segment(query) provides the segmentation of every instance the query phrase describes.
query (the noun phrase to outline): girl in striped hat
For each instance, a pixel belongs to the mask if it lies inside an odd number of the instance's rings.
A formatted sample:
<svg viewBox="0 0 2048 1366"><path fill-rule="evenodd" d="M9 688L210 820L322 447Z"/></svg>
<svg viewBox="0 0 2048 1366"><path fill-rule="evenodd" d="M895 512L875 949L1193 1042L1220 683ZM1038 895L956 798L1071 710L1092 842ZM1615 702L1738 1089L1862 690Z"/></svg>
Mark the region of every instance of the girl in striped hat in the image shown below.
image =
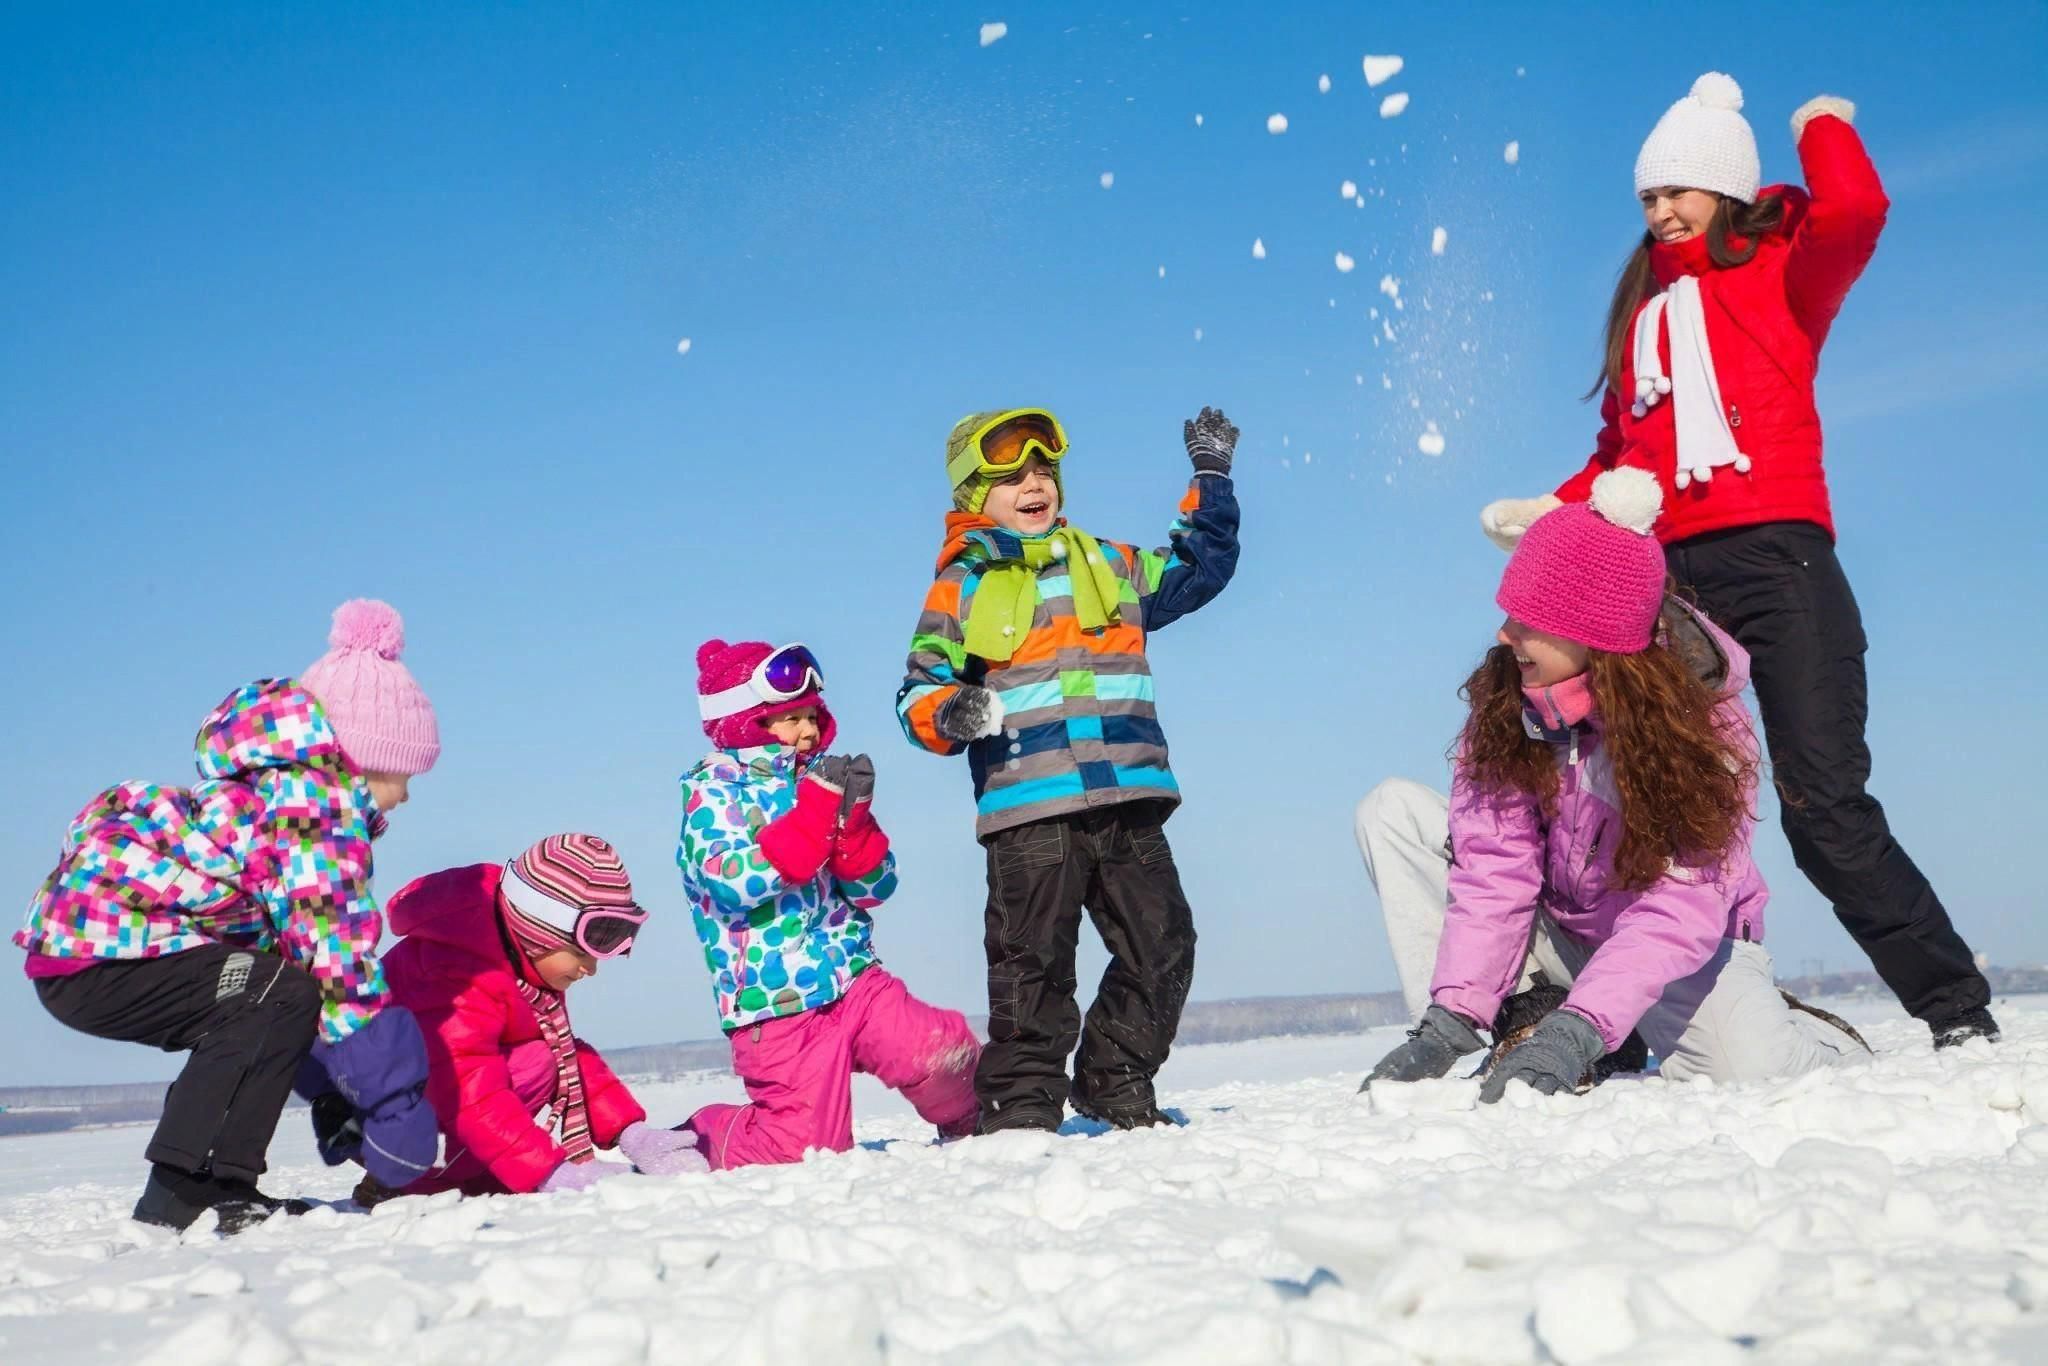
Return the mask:
<svg viewBox="0 0 2048 1366"><path fill-rule="evenodd" d="M612 845L590 834L555 834L512 860L450 869L419 879L395 894L389 906L392 929L403 937L384 958L393 994L413 1010L425 1032L429 1062L427 1093L447 1141L438 1167L403 1190L412 1195L457 1188L469 1194L578 1190L636 1169L656 1176L705 1169L691 1135L649 1125L643 1108L590 1045L574 1037L566 1007L566 990L597 973L602 961L628 953L647 915L636 902L626 869ZM615 1149L619 1160L598 1157L599 1149Z"/></svg>

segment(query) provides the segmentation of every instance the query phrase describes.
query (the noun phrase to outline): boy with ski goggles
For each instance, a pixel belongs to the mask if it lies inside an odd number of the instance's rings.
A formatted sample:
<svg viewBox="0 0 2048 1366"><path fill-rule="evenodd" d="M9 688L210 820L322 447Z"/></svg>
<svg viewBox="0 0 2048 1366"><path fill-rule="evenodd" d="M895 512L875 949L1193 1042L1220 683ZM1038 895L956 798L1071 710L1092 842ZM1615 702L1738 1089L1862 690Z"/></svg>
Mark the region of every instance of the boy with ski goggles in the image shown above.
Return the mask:
<svg viewBox="0 0 2048 1366"><path fill-rule="evenodd" d="M898 698L899 720L912 743L941 755L967 753L977 801L977 834L990 853L985 935L990 997L989 1039L976 1076L981 1130L1059 1127L1065 1105L1122 1128L1161 1123L1152 1080L1167 1056L1191 982L1195 933L1162 826L1180 798L1154 708L1146 637L1211 600L1233 576L1239 512L1229 474L1238 431L1219 410L1207 408L1184 424L1182 439L1195 472L1164 547L1153 551L1096 539L1061 518L1066 431L1046 408L1014 408L974 414L954 426L945 454L954 505ZM1074 955L1084 897L1113 958L1083 1032L1074 997ZM1071 1087L1065 1064L1080 1040Z"/></svg>

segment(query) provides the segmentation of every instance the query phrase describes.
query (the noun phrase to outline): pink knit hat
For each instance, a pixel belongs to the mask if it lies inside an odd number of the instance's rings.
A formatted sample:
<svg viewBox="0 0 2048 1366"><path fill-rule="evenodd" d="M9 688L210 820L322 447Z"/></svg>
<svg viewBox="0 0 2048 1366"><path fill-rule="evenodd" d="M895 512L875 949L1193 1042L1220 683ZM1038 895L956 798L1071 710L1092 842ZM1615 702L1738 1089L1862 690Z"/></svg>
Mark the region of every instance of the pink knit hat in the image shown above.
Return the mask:
<svg viewBox="0 0 2048 1366"><path fill-rule="evenodd" d="M440 750L435 710L400 660L404 645L403 619L388 603L370 599L353 599L336 608L329 637L330 650L301 673L300 681L322 702L345 754L359 771L417 775L432 769Z"/></svg>
<svg viewBox="0 0 2048 1366"><path fill-rule="evenodd" d="M829 749L836 734L836 724L823 698L821 687L813 686L796 698L782 702L763 702L737 714L703 722L705 734L721 749L746 749L777 742L764 722L802 707L816 706L820 733L816 748L819 753ZM757 666L774 654L776 647L762 641L729 643L714 638L703 643L696 653L699 666L698 691L701 698L744 684Z"/></svg>
<svg viewBox="0 0 2048 1366"><path fill-rule="evenodd" d="M1618 467L1594 479L1589 503L1564 505L1545 514L1529 527L1510 558L1495 599L1501 608L1526 625L1609 653L1635 653L1649 647L1663 597L1667 569L1662 549L1651 531L1661 509L1661 492L1655 475L1634 467Z"/></svg>
<svg viewBox="0 0 2048 1366"><path fill-rule="evenodd" d="M512 860L499 888L499 911L509 932L531 954L537 955L555 949L579 946L578 929L594 913L601 917L608 912L635 925L647 915L635 900L630 879L620 856L609 843L593 835L570 833L548 836Z"/></svg>

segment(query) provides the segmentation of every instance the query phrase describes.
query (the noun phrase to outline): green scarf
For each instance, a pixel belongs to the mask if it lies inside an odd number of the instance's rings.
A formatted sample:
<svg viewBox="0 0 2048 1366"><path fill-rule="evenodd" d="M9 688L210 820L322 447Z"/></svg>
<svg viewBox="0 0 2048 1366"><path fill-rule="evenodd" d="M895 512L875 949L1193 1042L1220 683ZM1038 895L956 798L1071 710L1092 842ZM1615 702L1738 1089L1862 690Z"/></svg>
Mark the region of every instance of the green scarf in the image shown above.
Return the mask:
<svg viewBox="0 0 2048 1366"><path fill-rule="evenodd" d="M1061 526L1041 537L1023 540L1024 559L990 561L982 568L967 620L963 624L967 652L991 662L1006 662L1031 627L1038 601L1039 572L1063 557L1054 554L1054 544L1062 545L1071 583L1075 614L1083 630L1099 630L1120 619L1118 605L1122 585L1095 538L1073 526Z"/></svg>

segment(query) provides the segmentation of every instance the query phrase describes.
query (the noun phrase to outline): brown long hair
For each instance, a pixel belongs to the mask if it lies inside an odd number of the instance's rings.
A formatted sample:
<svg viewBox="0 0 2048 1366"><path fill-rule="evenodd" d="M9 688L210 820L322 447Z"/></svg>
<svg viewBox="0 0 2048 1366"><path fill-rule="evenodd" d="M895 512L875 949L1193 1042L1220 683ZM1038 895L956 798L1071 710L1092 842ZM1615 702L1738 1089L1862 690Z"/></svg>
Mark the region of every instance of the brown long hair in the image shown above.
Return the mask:
<svg viewBox="0 0 2048 1366"><path fill-rule="evenodd" d="M1603 371L1584 397L1591 399L1609 387L1619 390L1630 349L1630 327L1640 306L1656 290L1650 255L1655 238L1646 230L1621 270L1606 317ZM1722 194L1705 233L1709 258L1718 269L1745 265L1758 251L1762 237L1778 228L1784 218L1784 204L1781 195L1771 194L1749 204Z"/></svg>
<svg viewBox="0 0 2048 1366"><path fill-rule="evenodd" d="M1754 756L1719 731L1714 714L1719 698L1671 648L1657 642L1633 655L1591 651L1589 680L1602 716L1605 746L1618 792L1622 834L1614 853L1615 880L1622 889L1643 890L1662 878L1674 861L1686 866L1720 865L1749 817L1757 765ZM1524 700L1512 649L1495 645L1460 689L1471 709L1460 739L1463 767L1481 790L1538 797L1546 814L1555 815L1560 776L1549 744L1530 737L1523 725Z"/></svg>

